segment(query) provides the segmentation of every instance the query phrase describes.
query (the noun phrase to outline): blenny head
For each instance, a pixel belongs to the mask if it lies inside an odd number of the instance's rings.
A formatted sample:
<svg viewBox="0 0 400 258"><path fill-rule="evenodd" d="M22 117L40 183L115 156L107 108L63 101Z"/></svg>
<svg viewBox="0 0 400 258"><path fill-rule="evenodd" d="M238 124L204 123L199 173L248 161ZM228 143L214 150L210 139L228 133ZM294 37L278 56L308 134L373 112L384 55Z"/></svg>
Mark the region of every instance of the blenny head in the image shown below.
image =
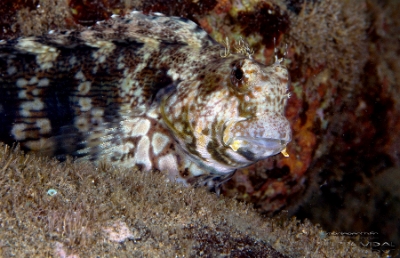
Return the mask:
<svg viewBox="0 0 400 258"><path fill-rule="evenodd" d="M268 67L251 59L239 54L233 54L224 58L220 58L211 62L193 79L180 82L175 93L165 98L161 105L161 112L164 120L178 142L194 161L215 173L222 174L228 173L238 168L247 166L257 161L284 151L286 146L291 141L291 131L289 122L284 116L284 110L288 97L287 91L289 80L289 75L287 69L277 61Z"/></svg>

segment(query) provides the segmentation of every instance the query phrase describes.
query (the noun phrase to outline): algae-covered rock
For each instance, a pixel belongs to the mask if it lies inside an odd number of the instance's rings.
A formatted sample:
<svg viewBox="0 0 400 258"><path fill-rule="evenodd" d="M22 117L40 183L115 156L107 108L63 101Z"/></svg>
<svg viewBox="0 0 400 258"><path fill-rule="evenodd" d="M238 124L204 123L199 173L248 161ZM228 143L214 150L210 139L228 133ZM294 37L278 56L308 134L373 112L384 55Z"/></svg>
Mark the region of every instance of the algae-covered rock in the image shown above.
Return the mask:
<svg viewBox="0 0 400 258"><path fill-rule="evenodd" d="M166 178L160 173L143 173L137 170L122 170L103 164L97 167L87 163L75 163L69 160L63 163L34 155L26 155L5 145L0 145L0 257L178 257L326 257L378 257L373 253L364 249L342 237L326 237L326 233L319 227L307 222L303 223L283 216L272 219L262 217L248 205L233 199L213 194L202 188L185 187L179 184L166 182Z"/></svg>

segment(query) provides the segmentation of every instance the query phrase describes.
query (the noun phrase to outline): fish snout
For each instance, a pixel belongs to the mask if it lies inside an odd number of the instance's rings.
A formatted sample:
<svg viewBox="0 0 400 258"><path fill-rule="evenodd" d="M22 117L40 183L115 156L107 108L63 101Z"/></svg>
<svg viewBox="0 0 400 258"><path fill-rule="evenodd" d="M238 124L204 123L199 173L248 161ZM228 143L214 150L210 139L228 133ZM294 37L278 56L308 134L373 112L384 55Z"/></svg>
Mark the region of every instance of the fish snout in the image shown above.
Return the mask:
<svg viewBox="0 0 400 258"><path fill-rule="evenodd" d="M224 143L234 151L239 153L247 159L253 161L264 159L270 156L275 155L281 152L286 156L287 155L285 151L286 146L291 140L291 130L289 122L283 115L272 113L266 113L264 115L248 119L235 122L228 122L225 128L223 138Z"/></svg>

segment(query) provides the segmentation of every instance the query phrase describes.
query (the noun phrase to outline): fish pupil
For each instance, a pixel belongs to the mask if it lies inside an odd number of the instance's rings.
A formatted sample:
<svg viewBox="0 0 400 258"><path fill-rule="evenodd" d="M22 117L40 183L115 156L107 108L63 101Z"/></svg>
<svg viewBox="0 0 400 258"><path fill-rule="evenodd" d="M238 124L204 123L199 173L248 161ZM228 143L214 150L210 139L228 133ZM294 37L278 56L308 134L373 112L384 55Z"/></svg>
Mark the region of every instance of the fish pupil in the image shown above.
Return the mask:
<svg viewBox="0 0 400 258"><path fill-rule="evenodd" d="M243 77L243 71L239 68L235 68L234 71L234 75L237 80L241 80Z"/></svg>

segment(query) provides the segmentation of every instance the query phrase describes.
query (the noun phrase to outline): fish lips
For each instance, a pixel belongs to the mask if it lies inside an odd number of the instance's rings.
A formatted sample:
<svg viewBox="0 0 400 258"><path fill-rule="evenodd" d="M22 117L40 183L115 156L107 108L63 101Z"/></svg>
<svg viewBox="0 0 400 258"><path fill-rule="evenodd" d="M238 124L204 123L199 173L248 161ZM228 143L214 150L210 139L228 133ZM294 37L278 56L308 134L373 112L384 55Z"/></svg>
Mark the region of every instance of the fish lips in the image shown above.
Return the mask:
<svg viewBox="0 0 400 258"><path fill-rule="evenodd" d="M281 152L285 149L288 142L283 140L266 138L239 137L234 137L233 142L241 147L236 148L238 153L239 153L247 159L253 161L255 161L267 158L267 157L275 155Z"/></svg>
<svg viewBox="0 0 400 258"><path fill-rule="evenodd" d="M224 142L233 150L251 161L257 161L279 153L283 151L291 140L291 130L289 122L283 115L272 113L268 113L260 116L235 122L229 122L226 127L224 133Z"/></svg>

